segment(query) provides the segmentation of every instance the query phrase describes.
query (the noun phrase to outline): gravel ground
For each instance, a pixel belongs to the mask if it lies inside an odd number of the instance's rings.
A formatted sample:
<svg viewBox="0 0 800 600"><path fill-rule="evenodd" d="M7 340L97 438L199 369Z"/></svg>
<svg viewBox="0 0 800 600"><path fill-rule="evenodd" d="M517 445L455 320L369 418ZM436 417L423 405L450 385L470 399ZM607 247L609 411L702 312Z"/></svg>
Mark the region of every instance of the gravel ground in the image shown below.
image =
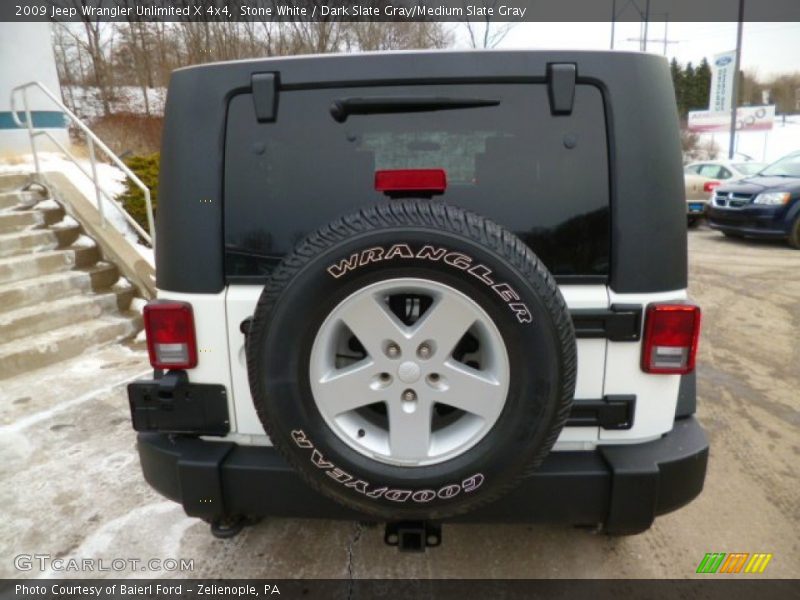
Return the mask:
<svg viewBox="0 0 800 600"><path fill-rule="evenodd" d="M383 545L381 530L344 522L277 519L266 520L229 541L213 539L204 523L186 517L180 507L158 496L142 481L130 428L124 382L148 371L142 345L109 347L64 364L6 382L0 387L0 502L6 517L0 524L0 577L25 577L41 574L15 571L13 557L21 553L43 553L66 558L194 558L193 573L151 572L147 576L242 577L439 577L690 577L705 552L767 552L775 554L765 574L774 577L800 576L800 393L800 253L777 243L729 240L706 228L690 231L691 295L705 310L698 372L699 416L711 439L712 449L705 491L695 502L675 513L659 518L651 530L635 537L613 538L559 526L500 526L452 525L445 527L443 547L421 555L402 554Z"/></svg>

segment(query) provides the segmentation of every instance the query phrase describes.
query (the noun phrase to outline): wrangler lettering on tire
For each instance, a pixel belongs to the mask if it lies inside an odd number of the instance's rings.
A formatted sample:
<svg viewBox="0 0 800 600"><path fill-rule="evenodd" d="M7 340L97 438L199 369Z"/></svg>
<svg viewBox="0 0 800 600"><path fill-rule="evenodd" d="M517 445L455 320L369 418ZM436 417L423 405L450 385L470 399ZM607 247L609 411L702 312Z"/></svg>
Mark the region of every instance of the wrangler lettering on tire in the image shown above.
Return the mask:
<svg viewBox="0 0 800 600"><path fill-rule="evenodd" d="M312 487L350 508L386 519L439 518L463 513L498 498L539 465L553 446L569 413L575 386L576 353L572 322L554 280L533 252L512 234L487 219L441 202L394 201L369 207L335 221L307 237L272 273L261 294L247 340L248 377L257 413L274 444Z"/></svg>
<svg viewBox="0 0 800 600"><path fill-rule="evenodd" d="M493 289L508 305L520 323L532 323L532 316L526 305L519 301L520 297L509 284L502 282L494 282L492 269L483 264L477 263L470 257L460 252L454 252L442 247L435 248L426 244L416 251L412 250L408 244L393 244L388 250L382 247L370 248L359 253L352 254L349 258L340 260L327 268L328 274L337 279L354 269L379 261L387 261L397 258L414 259L438 261L468 273Z"/></svg>

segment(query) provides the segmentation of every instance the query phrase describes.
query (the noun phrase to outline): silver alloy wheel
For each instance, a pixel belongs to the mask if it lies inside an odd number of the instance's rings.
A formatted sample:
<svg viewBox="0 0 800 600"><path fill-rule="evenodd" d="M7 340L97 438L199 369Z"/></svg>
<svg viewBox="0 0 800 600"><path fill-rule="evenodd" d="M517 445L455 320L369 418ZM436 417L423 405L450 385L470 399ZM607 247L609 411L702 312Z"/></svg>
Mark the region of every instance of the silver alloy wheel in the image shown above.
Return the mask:
<svg viewBox="0 0 800 600"><path fill-rule="evenodd" d="M474 301L458 290L432 280L403 278L383 281L363 288L343 300L324 321L312 346L309 369L311 387L316 405L328 425L340 439L361 454L390 465L419 466L440 463L463 453L479 442L495 424L506 402L510 370L507 351L499 330L486 312Z"/></svg>

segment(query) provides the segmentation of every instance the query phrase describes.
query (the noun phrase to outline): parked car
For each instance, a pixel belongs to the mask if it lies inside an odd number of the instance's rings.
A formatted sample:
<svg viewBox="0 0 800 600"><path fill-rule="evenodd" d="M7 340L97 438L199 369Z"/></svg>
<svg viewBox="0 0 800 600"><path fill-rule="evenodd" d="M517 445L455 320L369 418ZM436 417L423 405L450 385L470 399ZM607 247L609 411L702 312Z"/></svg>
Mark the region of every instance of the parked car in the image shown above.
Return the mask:
<svg viewBox="0 0 800 600"><path fill-rule="evenodd" d="M688 222L690 226L694 225L703 217L706 205L712 195L713 190L723 182L740 179L755 174L765 167L765 163L743 160L710 160L694 162L684 167Z"/></svg>
<svg viewBox="0 0 800 600"><path fill-rule="evenodd" d="M386 543L414 549L439 544L442 521L544 521L593 526L618 535L644 531L661 515L687 504L703 490L709 443L695 414L694 367L701 311L687 299L687 246L677 114L668 63L661 57L639 53L514 51L508 52L397 53L273 58L196 66L175 71L169 86L161 161L156 253L158 297L143 309L153 377L128 385L130 405L144 477L157 490L212 526L213 535L231 536L257 516L318 517L386 522Z"/></svg>
<svg viewBox="0 0 800 600"><path fill-rule="evenodd" d="M788 155L763 169L756 175L717 187L712 200L707 207L708 225L730 237L749 237L785 239L792 247L800 249L800 151Z"/></svg>
<svg viewBox="0 0 800 600"><path fill-rule="evenodd" d="M738 160L710 160L708 161L700 161L689 164L683 169L686 173L698 175L714 180L725 182L755 175L768 165L762 162Z"/></svg>
<svg viewBox="0 0 800 600"><path fill-rule="evenodd" d="M684 171L684 187L686 203L687 220L689 227L695 226L704 215L705 211L706 205L714 190L721 182L717 180Z"/></svg>

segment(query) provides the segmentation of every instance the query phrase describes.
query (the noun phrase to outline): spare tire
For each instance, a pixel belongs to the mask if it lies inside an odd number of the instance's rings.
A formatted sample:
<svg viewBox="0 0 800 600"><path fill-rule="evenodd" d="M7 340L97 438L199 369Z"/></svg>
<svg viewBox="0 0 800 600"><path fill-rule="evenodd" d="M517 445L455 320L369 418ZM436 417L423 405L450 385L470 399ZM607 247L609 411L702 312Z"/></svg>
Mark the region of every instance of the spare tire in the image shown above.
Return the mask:
<svg viewBox="0 0 800 600"><path fill-rule="evenodd" d="M257 412L275 447L312 487L356 511L386 519L434 519L461 514L498 498L541 464L556 440L568 416L573 398L576 372L576 348L571 318L555 281L537 257L520 239L487 219L452 206L426 201L393 201L363 209L335 221L308 236L272 273L259 299L247 340L247 359L250 387Z"/></svg>

